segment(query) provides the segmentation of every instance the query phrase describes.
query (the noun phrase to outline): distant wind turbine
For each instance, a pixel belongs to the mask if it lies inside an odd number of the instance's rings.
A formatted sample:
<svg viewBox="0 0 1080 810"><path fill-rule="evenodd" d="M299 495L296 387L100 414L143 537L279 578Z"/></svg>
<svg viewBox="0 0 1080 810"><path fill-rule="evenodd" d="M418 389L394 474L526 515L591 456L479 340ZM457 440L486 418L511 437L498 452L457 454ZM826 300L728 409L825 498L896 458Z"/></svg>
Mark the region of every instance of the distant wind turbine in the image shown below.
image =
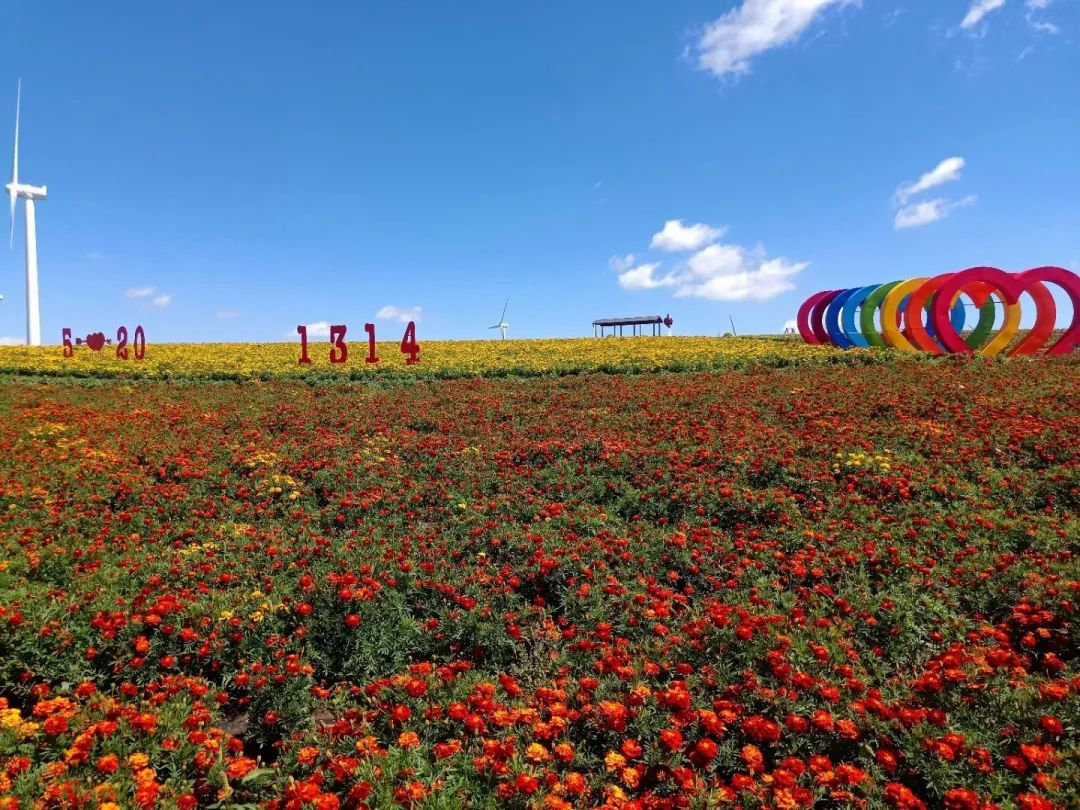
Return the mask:
<svg viewBox="0 0 1080 810"><path fill-rule="evenodd" d="M506 333L511 324L505 321L505 317L508 305L508 298L504 305L504 309L498 323L489 327L489 329L499 329L501 334L502 339L506 339Z"/></svg>
<svg viewBox="0 0 1080 810"><path fill-rule="evenodd" d="M18 176L19 150L19 120L21 100L21 78L18 83L17 96L12 179L5 187L10 198L10 214L9 249L13 249L13 240L17 199L24 199L26 229L25 233L27 332L27 344L31 346L41 345L40 326L35 211L35 201L47 199L47 186L37 187L25 184L20 184Z"/></svg>

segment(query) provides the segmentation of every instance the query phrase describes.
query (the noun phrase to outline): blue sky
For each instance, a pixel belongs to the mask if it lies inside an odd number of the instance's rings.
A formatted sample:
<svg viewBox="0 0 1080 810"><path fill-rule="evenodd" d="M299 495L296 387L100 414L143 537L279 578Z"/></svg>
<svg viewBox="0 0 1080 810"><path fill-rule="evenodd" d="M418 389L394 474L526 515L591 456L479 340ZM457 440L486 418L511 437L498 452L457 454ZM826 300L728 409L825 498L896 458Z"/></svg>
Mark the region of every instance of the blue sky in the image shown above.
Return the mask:
<svg viewBox="0 0 1080 810"><path fill-rule="evenodd" d="M508 296L510 337L585 336L594 317L672 313L677 334L727 332L729 314L743 333L780 331L810 292L992 264L1012 271L1049 263L1080 270L1080 2L1071 0L612 0L259 3L9 1L0 12L0 176L7 176L17 76L23 79L20 178L50 188L37 210L43 338L57 343L63 325L80 334L143 323L150 341L282 340L300 323L343 322L362 340L362 324L377 317L380 339L400 339L399 315L419 307L418 338L487 338ZM21 204L14 252L0 251L0 337L25 335Z"/></svg>

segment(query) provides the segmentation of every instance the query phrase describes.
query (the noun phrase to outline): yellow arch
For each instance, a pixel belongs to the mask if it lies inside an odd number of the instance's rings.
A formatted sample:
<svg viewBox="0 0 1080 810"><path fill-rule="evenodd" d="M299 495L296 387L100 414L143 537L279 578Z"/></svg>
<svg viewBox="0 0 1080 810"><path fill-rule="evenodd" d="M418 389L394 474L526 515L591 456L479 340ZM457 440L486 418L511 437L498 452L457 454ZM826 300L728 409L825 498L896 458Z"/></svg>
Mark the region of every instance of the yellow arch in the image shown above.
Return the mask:
<svg viewBox="0 0 1080 810"><path fill-rule="evenodd" d="M881 335L888 346L901 351L914 354L919 352L918 348L908 341L896 324L897 318L897 311L902 300L920 287L928 279L924 277L904 281L889 291L882 304L881 311Z"/></svg>

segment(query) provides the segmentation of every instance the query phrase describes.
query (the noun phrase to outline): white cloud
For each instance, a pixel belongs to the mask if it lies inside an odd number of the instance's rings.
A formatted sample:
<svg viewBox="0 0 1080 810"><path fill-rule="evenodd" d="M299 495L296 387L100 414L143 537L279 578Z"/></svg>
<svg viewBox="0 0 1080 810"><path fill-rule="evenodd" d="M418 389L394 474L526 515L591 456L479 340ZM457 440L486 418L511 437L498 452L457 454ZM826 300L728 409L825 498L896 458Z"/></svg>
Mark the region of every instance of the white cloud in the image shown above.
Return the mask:
<svg viewBox="0 0 1080 810"><path fill-rule="evenodd" d="M903 184L896 190L895 199L898 205L904 205L914 195L949 182L959 179L966 162L963 157L950 157L942 161L932 170L924 174L916 182Z"/></svg>
<svg viewBox="0 0 1080 810"><path fill-rule="evenodd" d="M661 262L643 263L633 266L634 256L614 257L608 263L619 272L618 281L623 289L635 291L671 288L675 296L731 301L752 300L763 301L793 289L795 276L809 265L804 262L791 262L783 258L769 258L762 247L748 249L736 244L714 243L726 232L726 228L698 224L686 227L681 220L668 220L661 231L652 237L651 247L662 250L697 251L670 271L660 275Z"/></svg>
<svg viewBox="0 0 1080 810"><path fill-rule="evenodd" d="M898 230L922 226L946 218L953 210L974 205L977 201L977 195L970 195L959 200L951 200L942 198L916 203L902 208L897 212L894 222L894 227Z"/></svg>
<svg viewBox="0 0 1080 810"><path fill-rule="evenodd" d="M387 305L378 310L375 317L385 320L395 320L401 323L406 323L410 321L420 321L422 313L422 307L400 308L391 305Z"/></svg>
<svg viewBox="0 0 1080 810"><path fill-rule="evenodd" d="M1059 34L1061 31L1060 27L1055 24L1048 22L1029 19L1029 25L1036 31L1042 33L1055 34Z"/></svg>
<svg viewBox="0 0 1080 810"><path fill-rule="evenodd" d="M906 13L906 9L902 7L898 7L887 13L886 14L883 19L883 23L886 28L892 27L902 14Z"/></svg>
<svg viewBox="0 0 1080 810"><path fill-rule="evenodd" d="M16 346L25 345L25 339L17 337L7 336L0 336L0 346Z"/></svg>
<svg viewBox="0 0 1080 810"><path fill-rule="evenodd" d="M628 269L618 275L618 279L620 286L628 290L641 290L654 289L672 285L674 280L671 274L660 278L654 277L654 272L660 267L660 263L651 263Z"/></svg>
<svg viewBox="0 0 1080 810"><path fill-rule="evenodd" d="M974 0L974 1L960 24L961 29L969 30L977 25L990 13L1000 8L1005 4L1006 0Z"/></svg>
<svg viewBox="0 0 1080 810"><path fill-rule="evenodd" d="M789 331L797 331L798 325L796 319L786 320L784 324L783 329L785 333Z"/></svg>
<svg viewBox="0 0 1080 810"><path fill-rule="evenodd" d="M130 289L125 292L125 297L133 299L145 298L153 295L156 289L155 287L144 287L140 288L136 288Z"/></svg>
<svg viewBox="0 0 1080 810"><path fill-rule="evenodd" d="M661 231L653 235L649 248L673 252L697 250L703 246L713 242L724 234L725 228L714 228L704 224L684 225L681 220L668 220Z"/></svg>
<svg viewBox="0 0 1080 810"><path fill-rule="evenodd" d="M701 298L713 300L736 301L750 300L763 301L794 289L794 277L809 265L805 262L791 262L784 258L766 258L762 248L751 251L736 245L713 245L696 254L689 260L690 274L677 282L676 296Z"/></svg>
<svg viewBox="0 0 1080 810"><path fill-rule="evenodd" d="M100 261L106 258L102 252L94 250L91 250L84 254L84 257L86 260L95 262Z"/></svg>
<svg viewBox="0 0 1080 810"><path fill-rule="evenodd" d="M696 45L699 67L721 77L731 74L737 76L749 72L751 59L767 51L794 41L828 8L860 4L860 0L744 0L740 5L708 24Z"/></svg>
<svg viewBox="0 0 1080 810"><path fill-rule="evenodd" d="M308 339L315 338L329 337L330 333L330 323L325 321L311 323L306 325ZM298 335L294 329L286 335L292 337Z"/></svg>
<svg viewBox="0 0 1080 810"><path fill-rule="evenodd" d="M167 294L162 294L154 297L151 302L152 305L157 308L165 308L171 303L173 296L172 292Z"/></svg>
<svg viewBox="0 0 1080 810"><path fill-rule="evenodd" d="M1049 7L1051 0L1027 0L1026 7L1031 10L1041 10Z"/></svg>
<svg viewBox="0 0 1080 810"><path fill-rule="evenodd" d="M240 313L234 310L218 310L216 313L217 317L223 319L229 319L239 317Z"/></svg>

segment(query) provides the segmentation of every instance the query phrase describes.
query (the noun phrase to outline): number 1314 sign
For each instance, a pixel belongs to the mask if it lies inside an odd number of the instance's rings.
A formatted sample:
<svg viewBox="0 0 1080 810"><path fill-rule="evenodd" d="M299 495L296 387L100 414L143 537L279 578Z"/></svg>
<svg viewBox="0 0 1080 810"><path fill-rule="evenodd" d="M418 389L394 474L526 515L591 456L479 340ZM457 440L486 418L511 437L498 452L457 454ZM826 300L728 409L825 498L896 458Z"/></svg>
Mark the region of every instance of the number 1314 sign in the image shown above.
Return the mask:
<svg viewBox="0 0 1080 810"><path fill-rule="evenodd" d="M348 358L348 346L345 340L347 325L332 325L329 330L330 350L329 359L332 364L345 364ZM420 347L415 338L415 323L411 320L407 325L400 346L401 352L407 355L406 364L418 364ZM367 335L368 353L364 362L371 364L380 362L376 354L375 337L375 325L367 322L363 327ZM307 326L299 325L296 330L300 337L301 343L300 364L312 364L308 353L308 341Z"/></svg>

